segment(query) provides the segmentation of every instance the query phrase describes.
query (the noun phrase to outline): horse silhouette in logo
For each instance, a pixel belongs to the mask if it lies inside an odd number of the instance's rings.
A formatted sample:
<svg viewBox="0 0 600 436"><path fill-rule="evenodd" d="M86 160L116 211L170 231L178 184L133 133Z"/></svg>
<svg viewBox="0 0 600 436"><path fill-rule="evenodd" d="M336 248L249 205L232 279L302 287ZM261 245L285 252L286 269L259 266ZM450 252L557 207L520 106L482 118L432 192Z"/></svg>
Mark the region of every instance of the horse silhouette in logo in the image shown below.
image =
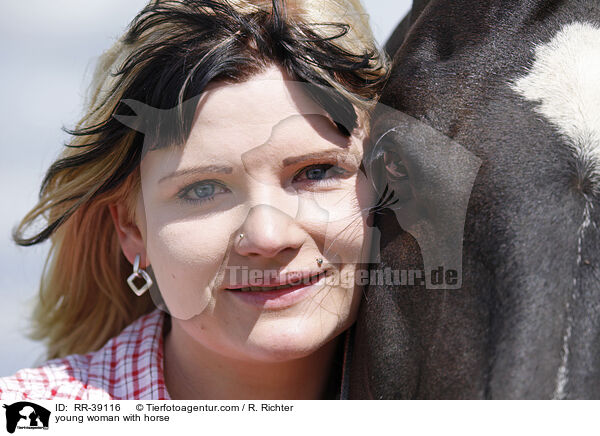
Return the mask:
<svg viewBox="0 0 600 436"><path fill-rule="evenodd" d="M24 427L38 427L47 429L48 427L51 412L43 407L33 403L24 401L22 402L18 402L11 405L2 405L6 410L6 426L8 433L14 433L17 426L19 424Z"/></svg>

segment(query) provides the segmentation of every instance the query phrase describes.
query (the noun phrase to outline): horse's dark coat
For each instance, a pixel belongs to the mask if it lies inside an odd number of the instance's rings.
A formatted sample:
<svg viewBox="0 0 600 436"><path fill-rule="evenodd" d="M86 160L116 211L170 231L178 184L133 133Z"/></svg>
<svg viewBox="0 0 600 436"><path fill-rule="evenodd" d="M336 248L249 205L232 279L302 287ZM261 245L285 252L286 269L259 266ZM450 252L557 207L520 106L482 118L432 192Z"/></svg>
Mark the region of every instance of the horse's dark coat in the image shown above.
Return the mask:
<svg viewBox="0 0 600 436"><path fill-rule="evenodd" d="M357 321L350 389L350 398L600 398L600 202L595 182L570 150L554 125L534 110L537 104L525 100L509 87L511 81L526 74L534 60L534 44L549 42L564 24L579 21L600 26L600 3L594 0L491 0L474 2L469 0L431 0L427 6L422 0L396 31L386 47L394 57L394 70L386 88L381 103L409 115L453 139L482 160L468 206L463 245L463 287L458 290L428 290L421 286L369 286ZM382 233L380 268L423 269L420 249L414 238L400 227L392 211L377 215L376 222ZM375 141L394 121L381 117L374 122L372 136ZM395 132L398 143L410 148L410 140ZM582 227L587 203L590 224ZM419 165L419 160L410 163L409 173ZM565 366L561 385L559 374L561 364Z"/></svg>

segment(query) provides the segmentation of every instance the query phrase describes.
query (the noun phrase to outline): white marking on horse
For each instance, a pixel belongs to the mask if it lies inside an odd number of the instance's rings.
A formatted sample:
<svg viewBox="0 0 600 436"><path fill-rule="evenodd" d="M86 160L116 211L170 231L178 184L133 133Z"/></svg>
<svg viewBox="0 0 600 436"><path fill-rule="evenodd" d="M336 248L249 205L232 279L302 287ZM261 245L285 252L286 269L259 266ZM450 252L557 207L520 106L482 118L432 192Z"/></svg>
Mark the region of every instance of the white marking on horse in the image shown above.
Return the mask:
<svg viewBox="0 0 600 436"><path fill-rule="evenodd" d="M565 138L576 158L583 161L591 162L597 174L600 175L600 28L590 23L575 22L566 25L547 43L535 47L535 61L528 74L518 80L510 87L527 100L541 103L534 109L553 124Z"/></svg>
<svg viewBox="0 0 600 436"><path fill-rule="evenodd" d="M561 364L557 372L555 392L553 398L556 399L565 399L566 395L565 388L568 381L568 373L567 366L569 355L569 342L571 337L573 318L571 311L570 312L571 303L577 299L577 276L575 275L573 279L573 288L570 297L566 304L567 321L566 322L567 326L563 338L562 355ZM584 233L592 223L591 218L591 210L594 204L586 197L586 204L585 204L583 221L578 230L577 257L577 265L581 267L582 261L582 245Z"/></svg>
<svg viewBox="0 0 600 436"><path fill-rule="evenodd" d="M527 100L539 103L535 109L557 128L578 161L590 164L593 189L600 192L600 28L590 23L575 22L565 25L548 43L535 46L535 62L527 75L516 80L510 87ZM554 399L563 399L566 395L565 390L568 380L569 343L571 335L573 319L570 312L571 302L576 299L577 278L574 277L572 293L566 304L567 319L565 332L563 337L562 358L557 374ZM580 266L582 261L582 242L584 234L591 224L591 200L584 194L586 200L581 227L578 230L577 265Z"/></svg>

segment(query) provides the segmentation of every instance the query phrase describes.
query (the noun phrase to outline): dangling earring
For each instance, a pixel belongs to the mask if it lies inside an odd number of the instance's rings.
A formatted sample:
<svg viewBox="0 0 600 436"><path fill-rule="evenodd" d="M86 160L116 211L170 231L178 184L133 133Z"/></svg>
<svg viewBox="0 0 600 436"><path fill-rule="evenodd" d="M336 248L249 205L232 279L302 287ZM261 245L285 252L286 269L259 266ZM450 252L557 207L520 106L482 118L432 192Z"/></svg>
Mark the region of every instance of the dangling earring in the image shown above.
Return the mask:
<svg viewBox="0 0 600 436"><path fill-rule="evenodd" d="M143 269L139 268L140 260L140 256L141 255L137 254L134 261L133 269L133 273L128 277L127 282L131 289L137 296L141 296L143 294L152 286L153 282L147 272ZM145 284L139 288L135 285L134 281L136 278L140 278L144 280Z"/></svg>

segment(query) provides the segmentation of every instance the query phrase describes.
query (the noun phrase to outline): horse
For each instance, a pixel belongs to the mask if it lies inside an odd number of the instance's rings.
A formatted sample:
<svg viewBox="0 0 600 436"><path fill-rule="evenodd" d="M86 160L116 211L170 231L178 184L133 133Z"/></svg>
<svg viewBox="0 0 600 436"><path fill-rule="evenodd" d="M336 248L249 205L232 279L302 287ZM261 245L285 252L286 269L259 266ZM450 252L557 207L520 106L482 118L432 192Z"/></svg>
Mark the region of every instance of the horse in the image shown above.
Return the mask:
<svg viewBox="0 0 600 436"><path fill-rule="evenodd" d="M378 187L382 196L372 218L380 234L380 258L371 268L410 271L433 269L445 259L430 252L436 247L422 243L428 234L435 239L447 218L451 224L444 235L460 235L458 257L445 262L459 268L458 286L432 287L430 279L401 284L371 283L365 288L350 352L349 398L359 399L600 399L600 3L592 0L415 0L411 13L398 26L386 46L394 66L379 103L386 109L375 113L371 132L373 177L379 176ZM453 242L439 241L440 249L452 257ZM417 221L431 223L429 230L418 230ZM453 189L458 179L463 189ZM444 212L453 207L460 212Z"/></svg>

